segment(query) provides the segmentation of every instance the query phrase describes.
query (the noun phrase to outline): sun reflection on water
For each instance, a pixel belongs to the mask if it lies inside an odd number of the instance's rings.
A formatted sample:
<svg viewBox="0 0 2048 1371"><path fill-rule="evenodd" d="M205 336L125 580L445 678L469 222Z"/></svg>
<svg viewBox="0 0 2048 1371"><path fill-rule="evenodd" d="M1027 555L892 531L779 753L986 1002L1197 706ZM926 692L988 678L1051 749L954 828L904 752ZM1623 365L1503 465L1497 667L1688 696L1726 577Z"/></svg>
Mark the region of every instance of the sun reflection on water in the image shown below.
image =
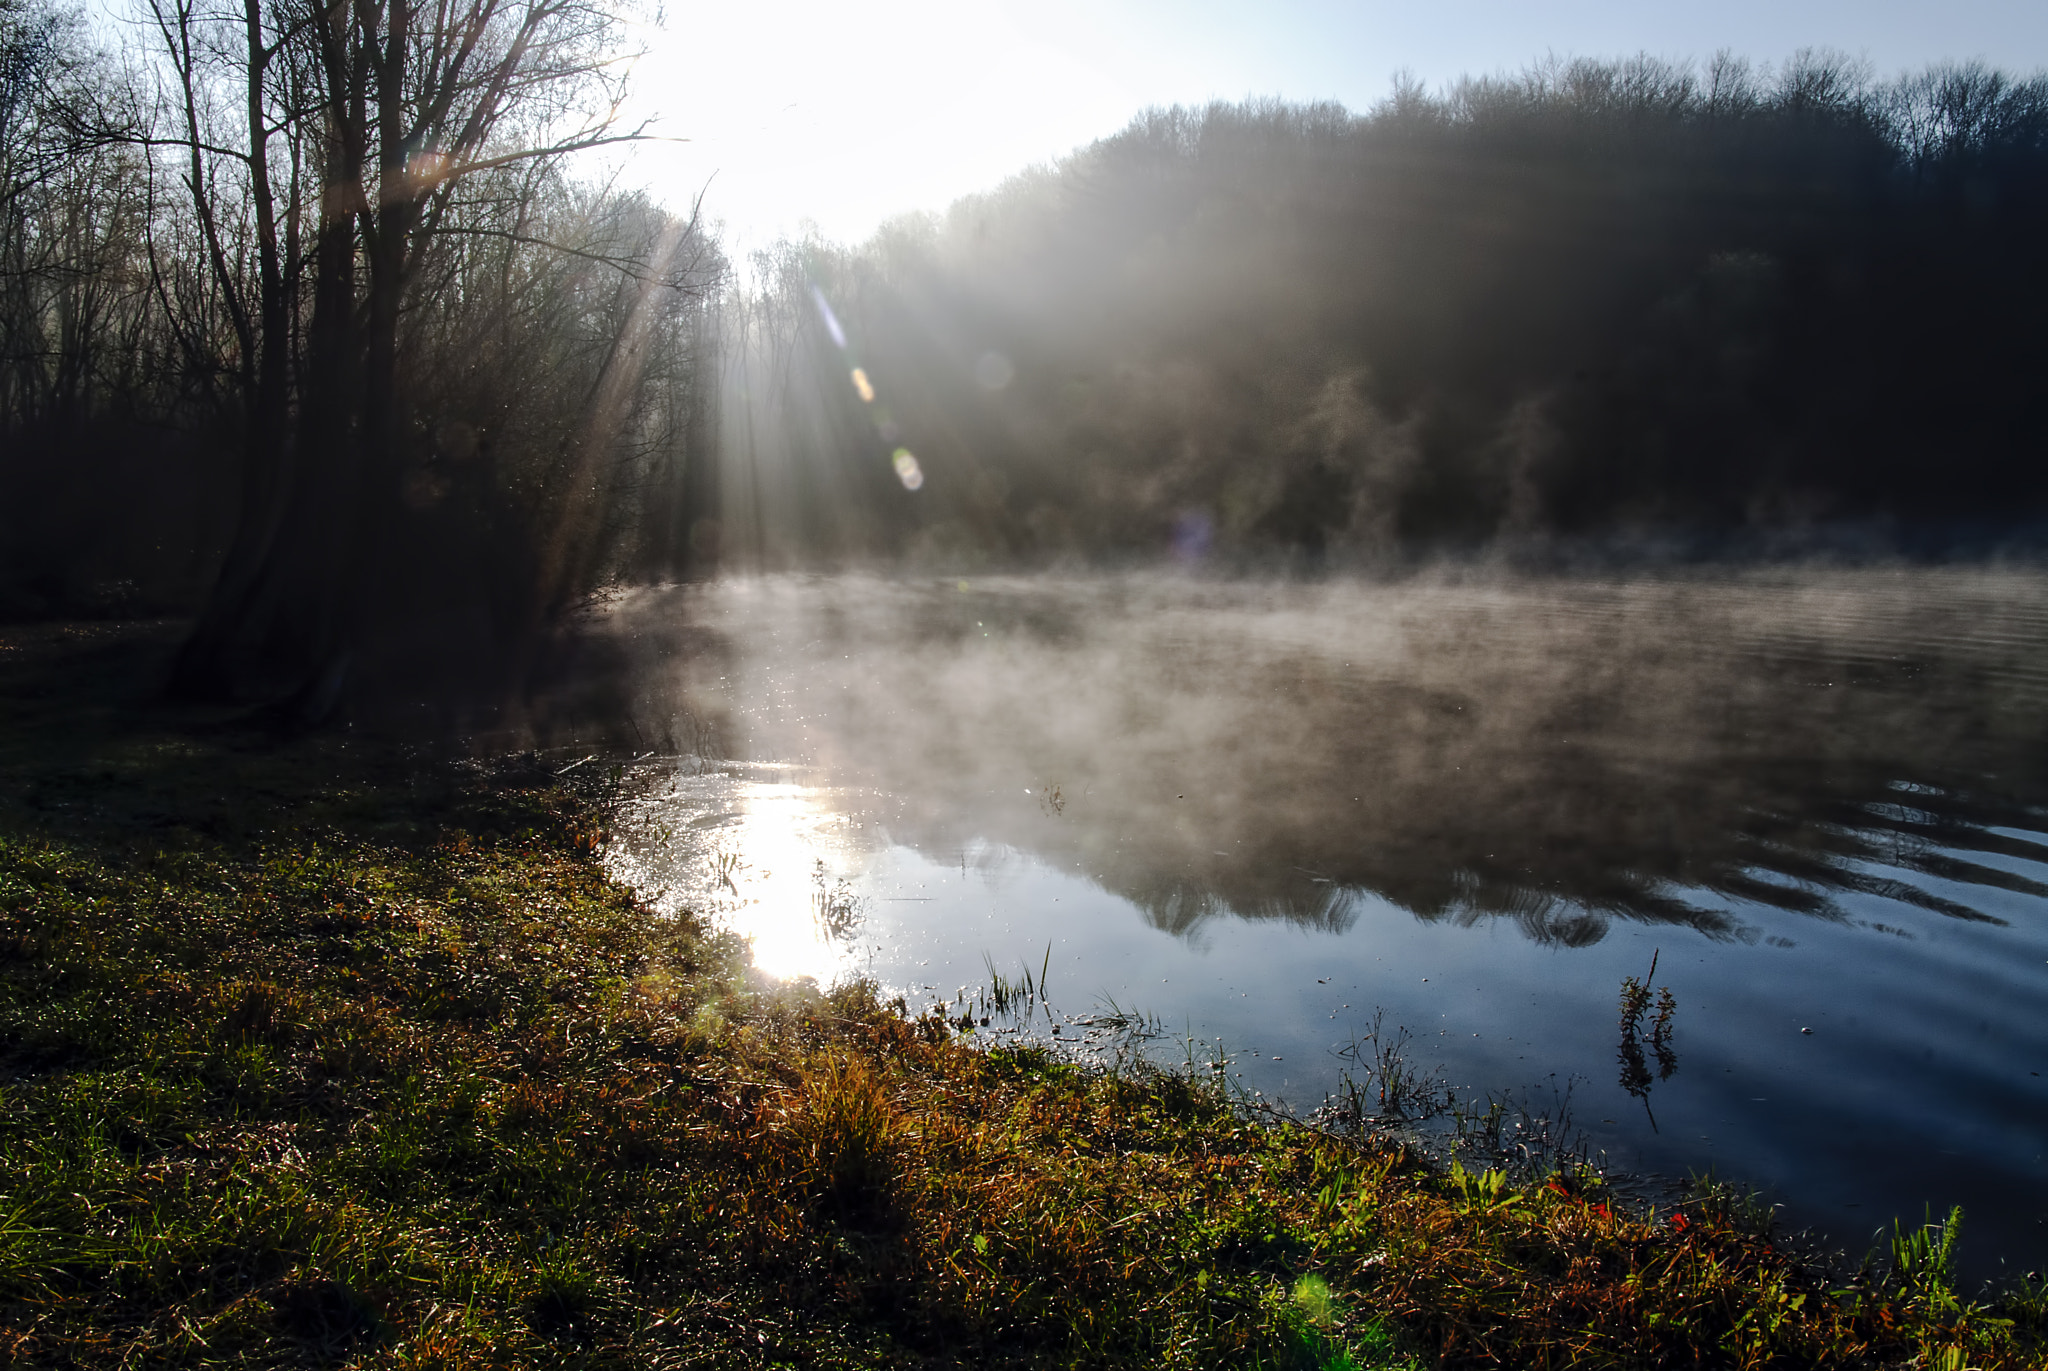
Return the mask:
<svg viewBox="0 0 2048 1371"><path fill-rule="evenodd" d="M859 907L843 882L859 865L861 825L850 813L846 793L790 780L786 769L758 767L734 768L710 776L676 776L653 788L635 808L637 834L607 855L614 874L647 894L665 912L693 911L750 942L753 966L770 977L829 985L855 970Z"/></svg>
<svg viewBox="0 0 2048 1371"><path fill-rule="evenodd" d="M794 785L750 785L741 798L740 822L727 831L728 849L737 855L732 900L723 920L752 943L755 967L782 980L808 977L822 984L830 982L846 960L847 947L832 937L820 915L821 897L833 873L833 865L821 849L836 817L824 811L814 788Z"/></svg>

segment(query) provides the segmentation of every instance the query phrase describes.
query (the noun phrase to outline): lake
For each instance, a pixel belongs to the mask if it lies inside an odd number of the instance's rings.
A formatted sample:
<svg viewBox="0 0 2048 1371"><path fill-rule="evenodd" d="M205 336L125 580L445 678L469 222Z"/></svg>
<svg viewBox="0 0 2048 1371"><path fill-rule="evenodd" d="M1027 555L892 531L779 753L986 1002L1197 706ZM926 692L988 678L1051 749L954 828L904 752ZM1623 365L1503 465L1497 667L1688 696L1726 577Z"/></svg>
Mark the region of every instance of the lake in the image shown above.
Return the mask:
<svg viewBox="0 0 2048 1371"><path fill-rule="evenodd" d="M1787 1219L1860 1256L1880 1224L1964 1205L1963 1266L1979 1275L2048 1265L2048 578L2033 569L1971 568L1519 579L1462 572L1389 581L1233 582L1161 575L988 578L786 577L631 592L601 610L592 640L612 667L606 710L637 763L611 866L666 908L693 907L752 939L757 966L776 978L870 976L911 1005L971 1003L995 973L1045 984L1028 1032L1073 1041L1117 1013L1155 1022L1154 1057L1221 1072L1248 1096L1309 1113L1351 1076L1378 1113L1392 1046L1423 1097L1457 1101L1469 1128L1491 1098L1503 1148L1544 1129L1616 1172L1677 1178L1712 1169L1783 1204ZM1650 975L1649 992L1671 992L1661 1034L1654 999L1624 1042L1621 984Z"/></svg>

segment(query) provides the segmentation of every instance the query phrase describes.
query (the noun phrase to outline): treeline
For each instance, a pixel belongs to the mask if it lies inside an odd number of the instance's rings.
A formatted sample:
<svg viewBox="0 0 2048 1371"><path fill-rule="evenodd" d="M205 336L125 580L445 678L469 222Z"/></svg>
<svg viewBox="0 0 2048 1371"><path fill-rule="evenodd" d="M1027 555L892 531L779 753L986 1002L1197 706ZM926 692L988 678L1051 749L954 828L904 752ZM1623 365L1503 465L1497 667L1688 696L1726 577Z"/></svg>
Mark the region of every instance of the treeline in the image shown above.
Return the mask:
<svg viewBox="0 0 2048 1371"><path fill-rule="evenodd" d="M580 0L382 0L368 5L326 0L143 0L120 51L102 49L79 18L35 0L0 1L0 613L73 613L94 608L200 612L173 685L193 697L283 696L309 718L363 692L399 702L446 695L451 681L487 695L519 675L551 615L606 579L670 577L690 566L689 524L717 500L712 444L713 299L726 265L702 224L634 192L576 179L571 155L633 137L616 123L620 15Z"/></svg>
<svg viewBox="0 0 2048 1371"><path fill-rule="evenodd" d="M896 223L857 250L793 244L759 263L764 284L732 324L725 410L729 508L765 561L907 553L954 564L1147 555L1316 562L1486 547L1723 546L1850 528L1904 543L2026 534L2048 502L2048 80L1950 64L1886 83L1831 55L1805 55L1772 70L1723 56L1702 67L1648 60L1555 62L1433 94L1406 84L1370 113L1268 102L1149 112L1115 136L935 217Z"/></svg>
<svg viewBox="0 0 2048 1371"><path fill-rule="evenodd" d="M1689 547L1856 528L1899 542L2033 536L2048 512L2040 455L2048 441L2048 81L1953 64L1885 83L1826 55L1783 65L1568 61L1432 93L1404 85L1372 112L1266 103L1146 113L1120 135L853 249L792 243L760 257L745 291L696 217L574 174L574 154L632 138L616 121L622 14L585 1L140 0L117 51L48 0L0 0L0 614L159 609L197 614L172 687L194 698L283 698L297 717L322 718L346 697L430 700L515 694L559 612L602 584L699 575L720 558L775 566L878 557L1006 566L1170 555L1224 565L1319 564L1495 547L1537 552L1661 540Z"/></svg>

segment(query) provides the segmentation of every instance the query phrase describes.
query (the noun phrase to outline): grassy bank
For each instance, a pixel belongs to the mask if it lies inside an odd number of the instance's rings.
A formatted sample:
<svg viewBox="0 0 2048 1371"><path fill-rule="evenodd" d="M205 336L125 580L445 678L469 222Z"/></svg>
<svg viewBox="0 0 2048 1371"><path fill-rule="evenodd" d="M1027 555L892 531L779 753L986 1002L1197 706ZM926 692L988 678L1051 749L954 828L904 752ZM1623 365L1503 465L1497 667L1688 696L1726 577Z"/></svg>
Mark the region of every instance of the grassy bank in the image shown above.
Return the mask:
<svg viewBox="0 0 2048 1371"><path fill-rule="evenodd" d="M1343 1140L1242 1115L1209 1083L1166 1072L1093 1073L1031 1051L980 1050L937 1016L916 1017L858 987L822 997L750 982L741 947L694 923L658 921L597 869L603 807L540 766L471 767L333 739L282 743L208 717L152 715L134 706L168 632L0 633L0 1365L1249 1366L2040 1366L2045 1356L2040 1292L1990 1308L1958 1298L1926 1243L1845 1286L1799 1264L1749 1207L1712 1193L1672 1214L1629 1213L1586 1177L1563 1175L1521 1185L1434 1170L1389 1142Z"/></svg>

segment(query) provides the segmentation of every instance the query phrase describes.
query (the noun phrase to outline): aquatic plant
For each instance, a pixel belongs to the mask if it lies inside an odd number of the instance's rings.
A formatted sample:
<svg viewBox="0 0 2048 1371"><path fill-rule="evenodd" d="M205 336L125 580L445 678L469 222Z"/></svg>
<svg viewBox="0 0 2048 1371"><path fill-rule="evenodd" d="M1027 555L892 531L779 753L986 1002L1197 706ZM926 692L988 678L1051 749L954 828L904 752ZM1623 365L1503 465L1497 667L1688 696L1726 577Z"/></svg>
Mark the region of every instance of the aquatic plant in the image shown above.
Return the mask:
<svg viewBox="0 0 2048 1371"><path fill-rule="evenodd" d="M1398 1026L1389 1034L1384 1023L1384 1010L1376 1008L1370 1028L1336 1052L1352 1066L1340 1071L1337 1085L1323 1111L1327 1121L1357 1126L1381 1118L1415 1121L1436 1117L1449 1108L1454 1099L1445 1086L1439 1069L1420 1067L1409 1058L1411 1035L1405 1026Z"/></svg>
<svg viewBox="0 0 2048 1371"><path fill-rule="evenodd" d="M712 874L717 885L721 886L729 893L737 897L738 890L735 878L745 867L738 853L723 848L712 853Z"/></svg>
<svg viewBox="0 0 2048 1371"><path fill-rule="evenodd" d="M1547 1105L1519 1091L1487 1092L1483 1097L1467 1100L1450 1099L1447 1111L1453 1123L1452 1144L1455 1153L1502 1164L1521 1176L1589 1167L1587 1136L1575 1125L1572 1102L1579 1078L1569 1077L1561 1088L1551 1083Z"/></svg>
<svg viewBox="0 0 2048 1371"><path fill-rule="evenodd" d="M1657 1010L1651 1026L1650 1043L1658 1064L1658 1079L1667 1080L1677 1070L1677 1056L1670 1046L1677 1003L1675 994L1666 986L1658 989Z"/></svg>
<svg viewBox="0 0 2048 1371"><path fill-rule="evenodd" d="M1659 989L1655 1001L1658 1008L1650 1026L1649 1041L1659 1069L1653 1078L1642 1048L1643 1019L1652 1004L1650 985L1655 975L1660 951L1654 949L1649 972L1641 982L1632 976L1623 978L1620 994L1619 1044L1617 1054L1621 1069L1619 1083L1623 1090L1642 1101L1654 1131L1657 1122L1649 1109L1648 1096L1654 1080L1667 1080L1677 1069L1677 1055L1670 1045L1677 1002L1668 986Z"/></svg>
<svg viewBox="0 0 2048 1371"><path fill-rule="evenodd" d="M1021 967L1017 977L1008 977L997 968L992 957L985 953L984 960L989 976L988 986L976 996L976 1003L988 1014L1027 1019L1044 1000L1051 948L1049 942L1038 974L1034 977L1027 966Z"/></svg>
<svg viewBox="0 0 2048 1371"><path fill-rule="evenodd" d="M827 939L844 942L856 932L864 917L864 904L844 877L832 882L823 859L815 861L812 876L811 911L814 923Z"/></svg>

